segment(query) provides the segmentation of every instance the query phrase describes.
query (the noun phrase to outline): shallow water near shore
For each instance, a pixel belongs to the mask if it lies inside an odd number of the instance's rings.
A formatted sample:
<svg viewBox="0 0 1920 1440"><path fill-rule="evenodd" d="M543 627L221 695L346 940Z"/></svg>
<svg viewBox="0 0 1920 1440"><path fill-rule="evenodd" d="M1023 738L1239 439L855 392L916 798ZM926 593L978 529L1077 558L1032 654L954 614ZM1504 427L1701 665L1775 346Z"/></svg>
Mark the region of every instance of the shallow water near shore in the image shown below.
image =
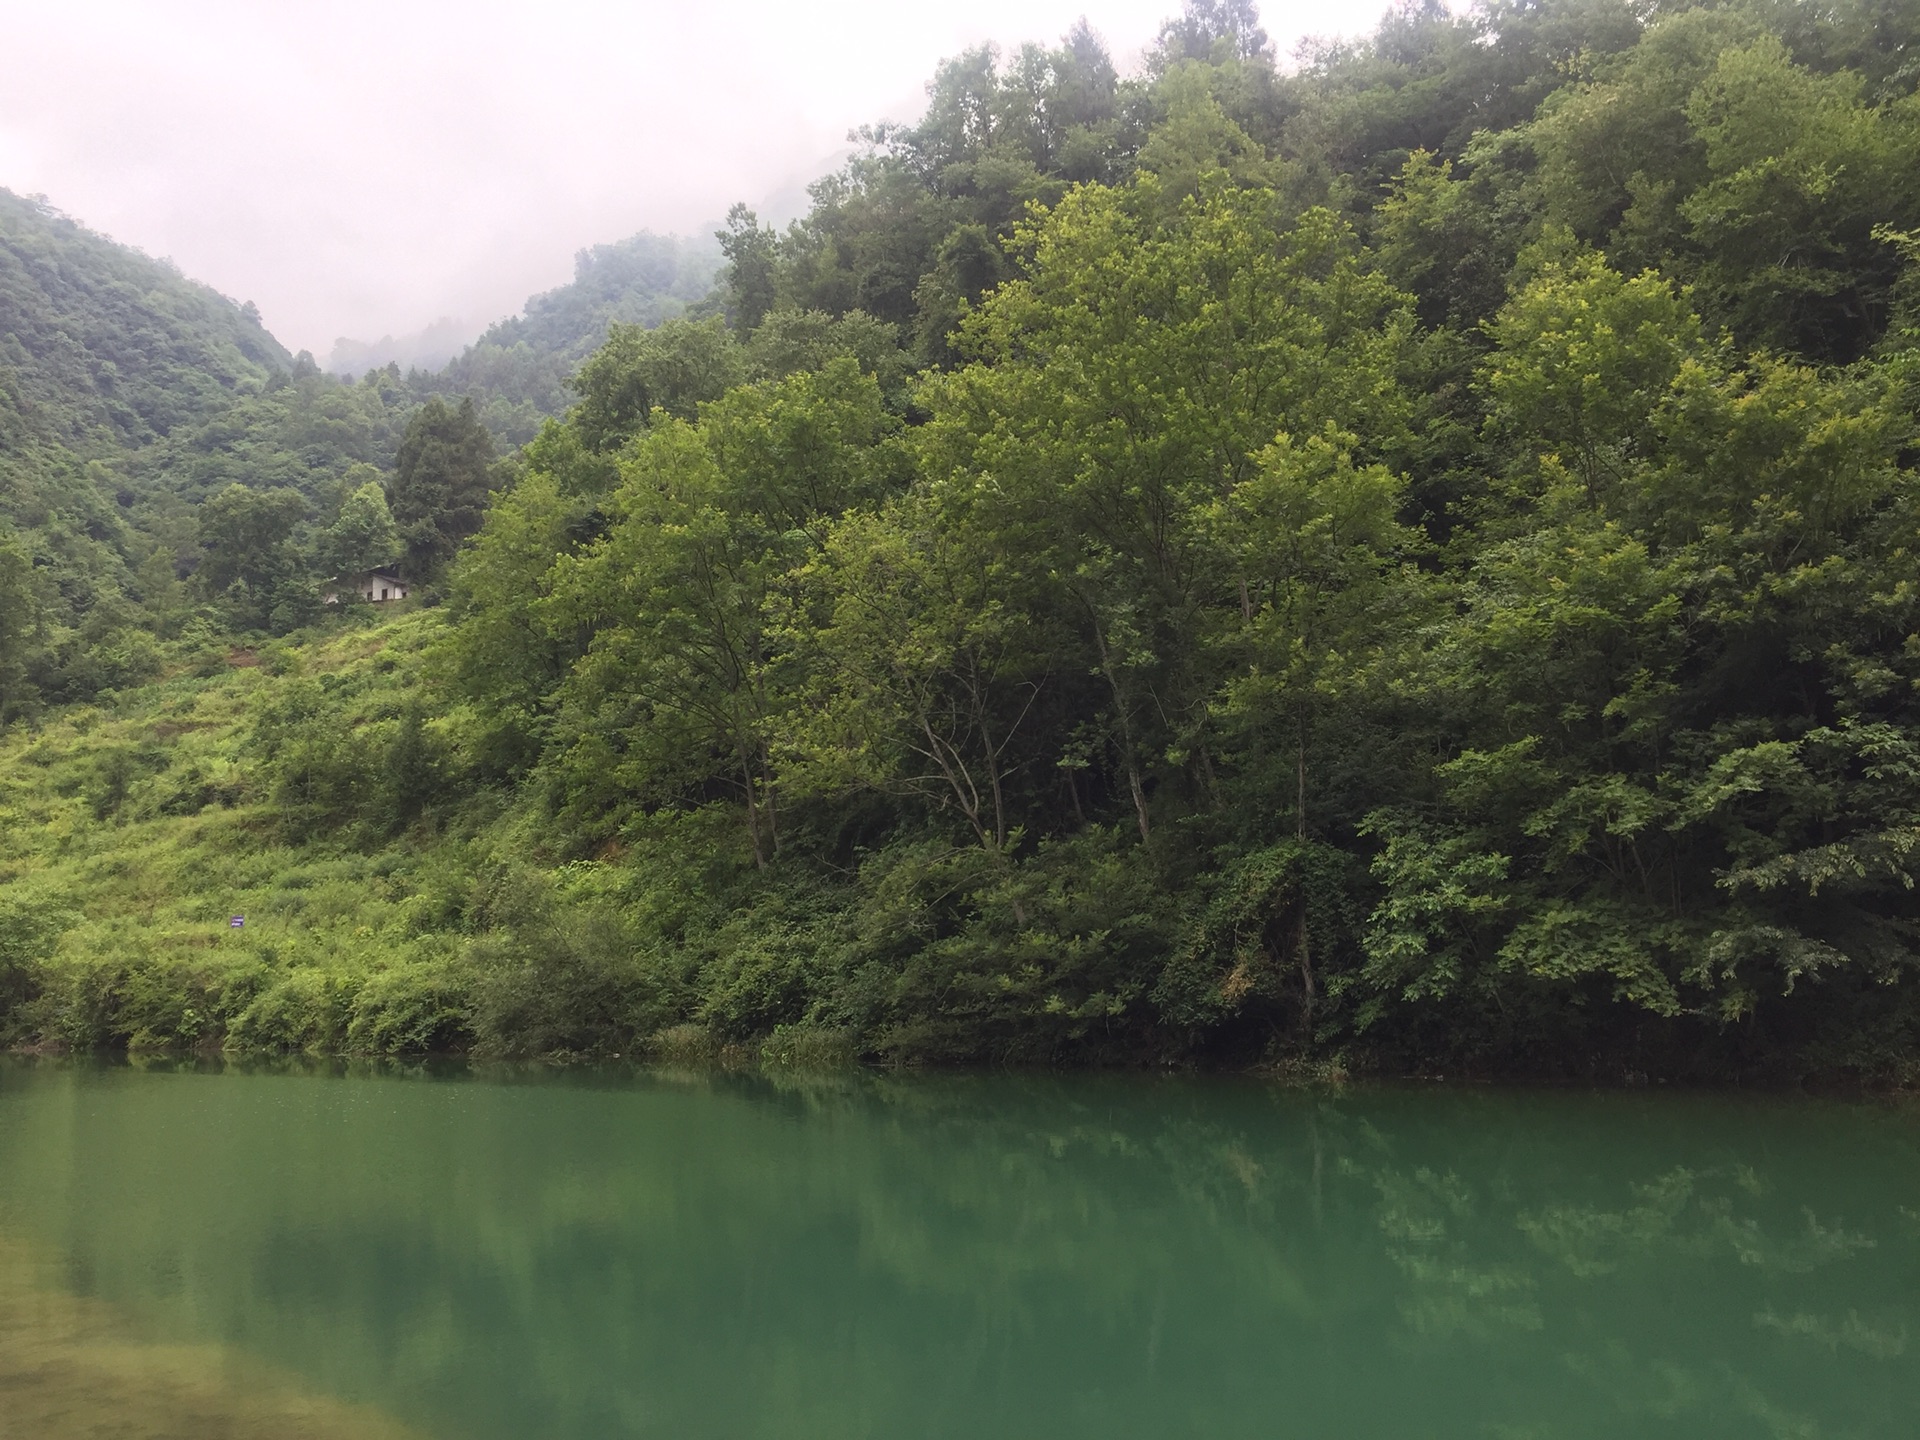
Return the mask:
<svg viewBox="0 0 1920 1440"><path fill-rule="evenodd" d="M1920 1109L1784 1097L1363 1087L1325 1092L1209 1078L840 1075L815 1079L697 1073L227 1071L0 1061L0 1436L600 1437L1352 1436L1356 1437L1909 1436L1920 1426Z"/></svg>

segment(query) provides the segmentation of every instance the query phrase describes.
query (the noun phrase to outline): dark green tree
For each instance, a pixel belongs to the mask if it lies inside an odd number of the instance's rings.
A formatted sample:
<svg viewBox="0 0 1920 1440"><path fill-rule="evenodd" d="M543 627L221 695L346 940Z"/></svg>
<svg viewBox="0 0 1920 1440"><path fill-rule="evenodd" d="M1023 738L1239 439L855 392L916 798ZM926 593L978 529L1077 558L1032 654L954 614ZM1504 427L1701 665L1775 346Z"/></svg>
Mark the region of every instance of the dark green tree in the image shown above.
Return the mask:
<svg viewBox="0 0 1920 1440"><path fill-rule="evenodd" d="M196 575L203 590L210 598L226 598L235 605L235 618L248 628L263 628L271 622L276 607L286 603L293 607L288 616L304 609L295 592L313 591L294 541L295 528L307 509L305 500L293 489L253 490L236 482L202 504L196 516L203 558Z"/></svg>
<svg viewBox="0 0 1920 1440"><path fill-rule="evenodd" d="M725 281L728 295L728 317L735 331L743 337L755 331L775 303L774 263L776 240L773 230L761 226L754 212L743 203L736 203L729 211L725 228L715 233L728 262Z"/></svg>
<svg viewBox="0 0 1920 1440"><path fill-rule="evenodd" d="M479 530L493 486L494 444L469 397L453 408L434 396L414 415L400 444L388 496L391 513L405 546L405 563L409 578L419 581L433 580L465 539Z"/></svg>

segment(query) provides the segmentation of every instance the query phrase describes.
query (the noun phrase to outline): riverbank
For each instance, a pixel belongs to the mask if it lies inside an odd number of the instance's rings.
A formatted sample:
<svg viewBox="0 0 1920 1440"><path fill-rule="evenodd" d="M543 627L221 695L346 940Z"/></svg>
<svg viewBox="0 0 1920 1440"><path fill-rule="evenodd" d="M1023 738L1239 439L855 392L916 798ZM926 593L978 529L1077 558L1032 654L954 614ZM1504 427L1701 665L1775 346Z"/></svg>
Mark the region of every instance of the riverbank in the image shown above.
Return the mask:
<svg viewBox="0 0 1920 1440"><path fill-rule="evenodd" d="M1789 1032L1703 1014L1657 1017L1597 997L1499 1033L1438 1003L1412 1027L1305 1026L1286 975L1260 975L1257 953L1221 977L1193 970L1214 912L1142 914L1160 853L1105 830L1037 849L989 875L980 849L926 839L872 853L849 875L798 849L763 870L746 854L729 807L635 818L621 843L582 857L554 848L540 784L488 779L484 726L443 696L429 719L418 702L442 683L445 614L429 610L334 625L255 648L183 647L161 678L0 734L0 1048L79 1053L398 1056L442 1052L566 1061L649 1054L663 1060L814 1066L849 1064L1228 1069L1317 1078L1337 1073L1646 1082L1912 1086L1920 1077L1903 986L1814 1009ZM1173 1023L1213 987L1236 991L1242 1018L1208 1028ZM1265 1009L1235 987L1273 987ZM324 819L348 800L359 820Z"/></svg>

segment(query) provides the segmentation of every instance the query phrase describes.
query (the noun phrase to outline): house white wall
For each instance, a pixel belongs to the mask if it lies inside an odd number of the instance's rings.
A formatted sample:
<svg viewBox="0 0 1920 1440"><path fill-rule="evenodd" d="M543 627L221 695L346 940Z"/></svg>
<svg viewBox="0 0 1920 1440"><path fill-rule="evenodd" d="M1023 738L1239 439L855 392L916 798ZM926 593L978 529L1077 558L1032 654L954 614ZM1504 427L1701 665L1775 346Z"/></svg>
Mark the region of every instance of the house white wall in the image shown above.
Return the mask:
<svg viewBox="0 0 1920 1440"><path fill-rule="evenodd" d="M348 590L356 591L363 600L376 604L408 598L409 583L389 572L374 571L351 577L337 577L322 594L323 603L336 604Z"/></svg>

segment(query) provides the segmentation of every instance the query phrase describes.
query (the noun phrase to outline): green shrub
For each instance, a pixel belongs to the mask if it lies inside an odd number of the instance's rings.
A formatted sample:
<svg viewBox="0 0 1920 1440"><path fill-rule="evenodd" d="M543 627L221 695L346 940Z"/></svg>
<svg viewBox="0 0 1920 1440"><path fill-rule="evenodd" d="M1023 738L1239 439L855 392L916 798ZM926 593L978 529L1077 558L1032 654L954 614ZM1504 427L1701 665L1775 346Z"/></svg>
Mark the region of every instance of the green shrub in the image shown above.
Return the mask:
<svg viewBox="0 0 1920 1440"><path fill-rule="evenodd" d="M823 952L830 938L821 926L784 919L753 909L726 926L711 941L716 953L698 974L702 997L697 1017L720 1036L738 1040L764 1035L781 1026L797 1024L805 1017L821 988Z"/></svg>
<svg viewBox="0 0 1920 1440"><path fill-rule="evenodd" d="M342 974L308 965L291 969L261 991L230 1021L225 1034L225 1049L235 1052L335 1051L342 1047L363 981L357 974Z"/></svg>
<svg viewBox="0 0 1920 1440"><path fill-rule="evenodd" d="M228 1022L246 1009L270 982L270 966L257 954L244 950L226 955L185 956L123 950L111 953L95 951L68 957L44 969L40 995L22 1011L32 1039L72 1051L196 1049L223 1040Z"/></svg>
<svg viewBox="0 0 1920 1440"><path fill-rule="evenodd" d="M857 1040L848 1030L803 1025L778 1025L760 1049L761 1062L769 1067L805 1071L844 1069L856 1063L859 1057Z"/></svg>
<svg viewBox="0 0 1920 1440"><path fill-rule="evenodd" d="M24 1020L27 1007L36 999L44 982L44 968L65 928L71 923L71 915L40 896L25 894L0 894L0 1041L11 1037Z"/></svg>
<svg viewBox="0 0 1920 1440"><path fill-rule="evenodd" d="M387 1055L443 1053L465 1050L471 1043L470 992L461 973L445 960L407 964L372 974L356 991L345 1035L345 1048L352 1053Z"/></svg>
<svg viewBox="0 0 1920 1440"><path fill-rule="evenodd" d="M684 1016L684 999L668 974L639 948L630 928L611 910L582 906L522 932L486 937L472 944L467 961L472 971L471 1025L478 1052L505 1057L580 1055L633 1051L641 1038Z"/></svg>

